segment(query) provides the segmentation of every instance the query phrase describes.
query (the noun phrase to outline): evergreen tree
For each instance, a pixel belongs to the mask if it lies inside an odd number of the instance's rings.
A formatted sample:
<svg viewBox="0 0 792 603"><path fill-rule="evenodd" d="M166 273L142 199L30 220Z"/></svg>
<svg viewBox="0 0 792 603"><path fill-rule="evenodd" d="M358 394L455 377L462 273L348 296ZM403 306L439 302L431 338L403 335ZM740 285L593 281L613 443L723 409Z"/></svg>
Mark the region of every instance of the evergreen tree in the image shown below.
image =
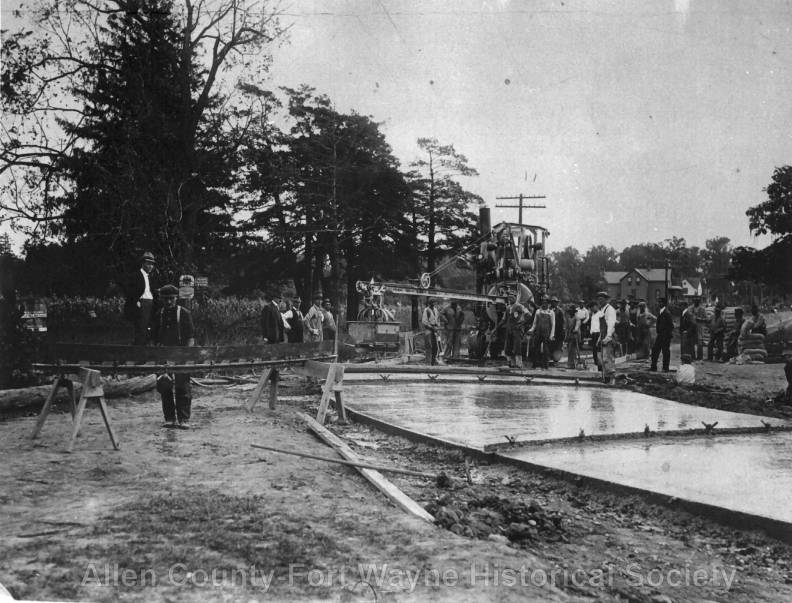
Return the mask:
<svg viewBox="0 0 792 603"><path fill-rule="evenodd" d="M419 138L418 143L422 157L411 165L416 170L409 175L413 191L413 204L410 214L416 248L425 248L427 272L432 273L441 254L458 250L472 239L476 231L477 217L471 210L474 205L484 203L480 197L466 190L456 179L460 177L478 176L478 172L468 165L467 158L456 151L452 145L442 145L434 138Z"/></svg>

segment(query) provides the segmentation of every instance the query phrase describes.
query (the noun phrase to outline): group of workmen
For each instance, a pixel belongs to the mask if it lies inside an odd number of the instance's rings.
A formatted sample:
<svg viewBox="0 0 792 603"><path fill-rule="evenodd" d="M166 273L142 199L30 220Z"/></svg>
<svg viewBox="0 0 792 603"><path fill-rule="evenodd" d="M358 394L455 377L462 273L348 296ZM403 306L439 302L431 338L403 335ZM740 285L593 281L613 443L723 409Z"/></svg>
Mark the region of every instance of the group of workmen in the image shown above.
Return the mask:
<svg viewBox="0 0 792 603"><path fill-rule="evenodd" d="M589 340L594 362L606 382L612 383L615 379L615 357L631 354L637 359L650 359L649 371L657 371L662 356L662 371L669 372L670 348L675 326L666 298L657 298L657 316L649 311L645 300L612 300L607 292L601 291L589 303L579 300L562 307L557 296L547 295L523 303L511 296L505 303L490 302L476 315L477 323L469 342L469 356L483 362L488 353L494 359L504 354L511 368L522 368L524 361L531 361L534 368L546 368L561 361L564 344L567 351L567 368L582 368L586 366L580 354L581 342ZM680 321L681 355L703 361L705 330L709 332L707 360L724 362L737 354L737 342L743 322L741 308L735 311L736 326L728 331L721 308L717 306L710 315L702 305L700 299L695 298L692 304L681 302L682 313ZM426 363L432 365L458 358L464 313L455 300L442 309L436 309L436 300L430 298L422 316L425 341ZM756 310L753 320L758 323L762 320Z"/></svg>
<svg viewBox="0 0 792 603"><path fill-rule="evenodd" d="M134 327L133 345L195 346L195 329L190 311L178 304L179 290L172 283L160 287L154 269L156 264L154 255L149 251L142 255L139 269L125 276L121 285L125 294L124 314ZM263 293L262 311L260 316L261 340L265 343L300 343L306 341L333 340L336 336L336 324L330 300L324 299L321 293L315 293L312 306L303 315L300 297L283 298L276 292ZM191 414L191 390L189 373L164 373L157 376L157 389L161 396L163 412L165 420L164 427L188 428Z"/></svg>

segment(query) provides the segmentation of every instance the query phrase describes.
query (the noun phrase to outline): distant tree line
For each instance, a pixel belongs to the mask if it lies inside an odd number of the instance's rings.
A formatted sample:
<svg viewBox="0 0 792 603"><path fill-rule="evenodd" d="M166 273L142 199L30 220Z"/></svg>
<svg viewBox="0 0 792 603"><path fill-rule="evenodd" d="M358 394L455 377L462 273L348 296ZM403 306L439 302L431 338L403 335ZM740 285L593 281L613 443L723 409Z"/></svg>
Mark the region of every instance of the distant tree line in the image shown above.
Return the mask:
<svg viewBox="0 0 792 603"><path fill-rule="evenodd" d="M765 189L768 199L752 207L746 212L751 232L756 235L771 234L775 240L763 250L742 246L732 248L729 238L721 236L708 239L703 249L695 246L688 247L685 239L676 237L657 243L647 243L632 245L620 251L601 245L592 247L584 255L572 246L550 255L551 281L558 294L568 299L581 298L590 299L604 284L602 277L604 271L622 270L627 271L636 268L662 268L668 265L674 278L703 277L711 283L727 281L737 287L745 283L764 286L770 295L785 296L792 293L792 166L783 166L775 169L771 182Z"/></svg>

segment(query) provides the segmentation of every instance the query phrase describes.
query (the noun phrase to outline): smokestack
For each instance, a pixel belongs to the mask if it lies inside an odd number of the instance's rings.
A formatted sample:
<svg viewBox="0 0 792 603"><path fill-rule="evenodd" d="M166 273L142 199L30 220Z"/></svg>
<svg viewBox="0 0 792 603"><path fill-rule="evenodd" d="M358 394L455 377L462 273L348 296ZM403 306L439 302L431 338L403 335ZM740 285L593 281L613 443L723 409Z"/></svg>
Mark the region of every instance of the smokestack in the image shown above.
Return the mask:
<svg viewBox="0 0 792 603"><path fill-rule="evenodd" d="M480 234L483 235L489 233L491 229L491 224L490 209L487 207L479 207L479 226Z"/></svg>

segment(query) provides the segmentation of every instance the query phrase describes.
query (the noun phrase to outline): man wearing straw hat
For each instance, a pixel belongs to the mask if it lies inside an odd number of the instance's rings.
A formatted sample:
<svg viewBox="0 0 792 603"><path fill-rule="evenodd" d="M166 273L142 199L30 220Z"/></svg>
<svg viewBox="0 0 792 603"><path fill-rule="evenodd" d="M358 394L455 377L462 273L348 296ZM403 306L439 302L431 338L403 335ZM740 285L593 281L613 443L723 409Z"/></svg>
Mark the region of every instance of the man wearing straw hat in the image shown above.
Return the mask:
<svg viewBox="0 0 792 603"><path fill-rule="evenodd" d="M134 336L133 345L146 345L149 341L149 332L152 316L154 312L154 294L157 290L157 283L152 274L155 266L155 259L153 253L146 251L141 258L139 270L132 273L125 279L124 287L126 298L124 309L124 316L134 325Z"/></svg>

